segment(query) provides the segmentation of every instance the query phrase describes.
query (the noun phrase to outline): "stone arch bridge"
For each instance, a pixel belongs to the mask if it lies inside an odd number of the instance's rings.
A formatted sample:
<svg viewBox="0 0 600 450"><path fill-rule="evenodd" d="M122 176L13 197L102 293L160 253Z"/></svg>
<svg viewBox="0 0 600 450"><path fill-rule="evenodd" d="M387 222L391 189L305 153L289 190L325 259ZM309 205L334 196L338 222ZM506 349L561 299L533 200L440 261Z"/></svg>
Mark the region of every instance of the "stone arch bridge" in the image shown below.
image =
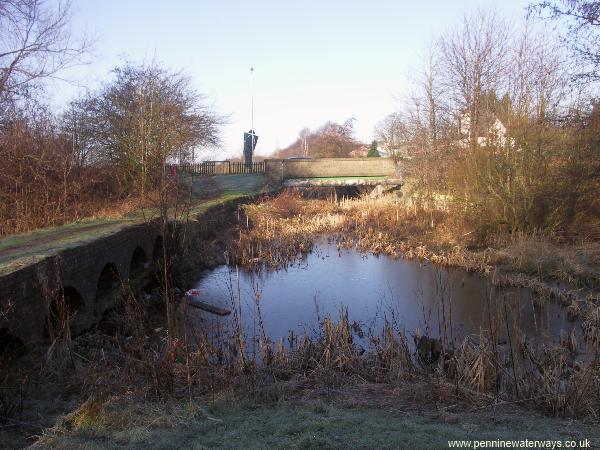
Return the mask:
<svg viewBox="0 0 600 450"><path fill-rule="evenodd" d="M97 323L106 310L114 306L119 286L126 284L135 290L150 280L154 273L154 262L159 258L162 247L162 238L156 224L130 222L107 230L105 225L89 226L86 231L93 234L83 241L64 248L51 249L36 259L15 262L15 253L33 254L28 247L32 243L16 235L10 245L0 239L0 349L13 338L25 343L34 343L45 339L51 332L55 317L63 317L66 312L71 318L71 328L76 333L86 329ZM233 173L207 174L204 169L198 173L207 183L203 188L218 186L220 198L230 198L225 203L218 198L205 202L203 215L213 217L211 210L262 193L276 191L285 185L312 186L382 185L400 186L402 182L398 164L387 158L333 158L327 159L294 158L285 160L266 160L260 165L261 173ZM45 246L57 244L49 238ZM56 232L64 234L67 225ZM194 176L188 178L194 184ZM8 261L10 268L3 266ZM211 201L219 203L210 206ZM186 172L196 173L193 169Z"/></svg>
<svg viewBox="0 0 600 450"><path fill-rule="evenodd" d="M153 262L160 258L163 240L157 225L143 223L125 227L118 231L92 240L84 245L66 249L55 255L25 266L0 277L0 306L2 310L0 317L0 344L9 337L25 343L34 343L47 338L52 321L52 317L67 311L72 318L71 327L76 333L90 327L100 319L106 310L115 306L117 289L125 283L135 289L148 282L153 274Z"/></svg>

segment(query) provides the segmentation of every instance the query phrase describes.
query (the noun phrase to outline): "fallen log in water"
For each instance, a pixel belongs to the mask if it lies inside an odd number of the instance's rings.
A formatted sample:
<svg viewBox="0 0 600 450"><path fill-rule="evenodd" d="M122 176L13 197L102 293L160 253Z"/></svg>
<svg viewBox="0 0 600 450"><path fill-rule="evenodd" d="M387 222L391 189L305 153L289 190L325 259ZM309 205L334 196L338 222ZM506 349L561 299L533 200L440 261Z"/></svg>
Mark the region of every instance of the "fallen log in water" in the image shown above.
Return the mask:
<svg viewBox="0 0 600 450"><path fill-rule="evenodd" d="M228 309L222 308L211 303L205 301L201 299L201 295L200 291L196 289L193 289L186 292L184 296L187 305L196 308L203 310L210 313L222 316L228 315L232 312Z"/></svg>

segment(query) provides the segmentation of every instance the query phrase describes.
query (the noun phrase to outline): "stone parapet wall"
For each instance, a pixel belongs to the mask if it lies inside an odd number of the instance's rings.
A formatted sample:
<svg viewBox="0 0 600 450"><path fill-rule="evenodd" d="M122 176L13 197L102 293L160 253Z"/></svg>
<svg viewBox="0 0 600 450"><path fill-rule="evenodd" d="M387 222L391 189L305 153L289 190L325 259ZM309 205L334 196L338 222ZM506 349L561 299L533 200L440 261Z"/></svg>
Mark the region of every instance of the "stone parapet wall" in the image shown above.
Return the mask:
<svg viewBox="0 0 600 450"><path fill-rule="evenodd" d="M354 177L383 176L396 178L400 178L398 167L392 159L388 158L320 158L318 159L271 159L265 160L266 168L266 175L271 182L280 182L292 178L314 178L337 177Z"/></svg>

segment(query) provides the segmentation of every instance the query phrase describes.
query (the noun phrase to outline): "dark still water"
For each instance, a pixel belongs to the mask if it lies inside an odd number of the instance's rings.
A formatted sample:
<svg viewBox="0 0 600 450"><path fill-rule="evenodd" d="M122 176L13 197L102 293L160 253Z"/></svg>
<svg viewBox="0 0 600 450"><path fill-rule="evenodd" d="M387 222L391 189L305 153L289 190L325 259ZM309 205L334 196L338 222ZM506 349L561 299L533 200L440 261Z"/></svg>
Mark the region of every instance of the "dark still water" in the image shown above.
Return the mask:
<svg viewBox="0 0 600 450"><path fill-rule="evenodd" d="M508 318L508 322L532 338L557 337L562 333L566 335L576 326L566 318L562 307L552 300L541 305L527 289L496 289L484 278L458 270L407 260L361 253L355 250L337 249L335 245L324 240L315 245L313 252L285 270L256 273L238 271L235 267L221 266L205 274L196 284L204 301L232 310L238 307L238 291L243 327L249 339L258 336L259 322L257 298L266 335L275 341L288 337L290 330L297 334L315 332L320 321L326 314L337 320L343 308L347 310L350 322L357 321L366 335L369 330L378 334L386 320L398 331L403 330L409 338L417 331L437 338L445 333L448 338L458 340L469 334L479 334L481 329L487 330L497 318ZM194 310L197 320L210 329L223 333L232 328L233 314L222 317ZM497 321L499 337L506 335L505 322Z"/></svg>

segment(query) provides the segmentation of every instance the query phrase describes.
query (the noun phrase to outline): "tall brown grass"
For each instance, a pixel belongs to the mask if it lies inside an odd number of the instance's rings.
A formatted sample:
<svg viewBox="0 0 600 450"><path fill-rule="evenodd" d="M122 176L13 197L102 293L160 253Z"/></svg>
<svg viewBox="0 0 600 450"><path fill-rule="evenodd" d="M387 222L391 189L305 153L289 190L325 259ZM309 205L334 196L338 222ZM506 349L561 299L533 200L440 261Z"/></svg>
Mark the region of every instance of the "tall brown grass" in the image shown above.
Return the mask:
<svg viewBox="0 0 600 450"><path fill-rule="evenodd" d="M572 334L557 344L534 345L521 330L514 329L507 305L496 305L498 312L488 319L489 331L466 339L451 349L449 341L441 338L448 355L439 360L436 373L458 393L496 401L530 403L542 406L556 414L570 415L585 414L598 418L598 396L592 391L598 387L599 361L597 299L582 300L576 292L550 286L544 278L595 285L598 279L594 265L595 247L562 247L543 236L520 233L510 238L496 238L499 249L489 248L479 252L467 249L469 236L459 235L449 226L444 208L426 209L423 205L391 198L378 199L346 199L340 202L294 199L290 202L290 192L275 200L245 207L249 225L236 242L236 255L240 264L252 266L263 264L276 267L310 250L314 238L322 234L333 235L338 246L354 246L361 250L411 258L423 258L440 264L457 266L491 276L493 283L503 286L523 286L533 290L541 303L553 297L568 305L574 320L581 315L587 353L583 360L577 358L581 342ZM317 341L304 337L292 353L279 351L277 373L300 370L304 373L347 374L348 367L352 367L351 373L370 380L406 379L417 374L427 374L411 354L407 339L386 326L380 336L374 336L374 348L363 359L354 345L348 318L342 315L336 325L326 318ZM497 342L498 330L508 331L510 352L500 348ZM445 236L452 236L454 243L449 246ZM280 211L289 201L290 211ZM276 213L271 214L271 203L276 205ZM558 259L551 252L559 248Z"/></svg>
<svg viewBox="0 0 600 450"><path fill-rule="evenodd" d="M544 234L520 232L508 235L500 233L487 236L483 242L480 235L456 214L450 214L448 205L440 198L425 202L407 195L399 200L395 195L373 200L366 197L339 201L307 200L287 192L271 201L246 206L245 212L251 225L249 232L241 233L237 248L239 263L246 264L250 261L263 261L275 265L282 264L298 253L310 251L314 235L333 234L340 245L351 246L375 253L383 253L398 257L420 258L444 265L461 267L469 271L490 274L498 269L507 274L524 274L535 279L564 281L576 287L600 285L600 244L587 242L576 244L559 243Z"/></svg>

